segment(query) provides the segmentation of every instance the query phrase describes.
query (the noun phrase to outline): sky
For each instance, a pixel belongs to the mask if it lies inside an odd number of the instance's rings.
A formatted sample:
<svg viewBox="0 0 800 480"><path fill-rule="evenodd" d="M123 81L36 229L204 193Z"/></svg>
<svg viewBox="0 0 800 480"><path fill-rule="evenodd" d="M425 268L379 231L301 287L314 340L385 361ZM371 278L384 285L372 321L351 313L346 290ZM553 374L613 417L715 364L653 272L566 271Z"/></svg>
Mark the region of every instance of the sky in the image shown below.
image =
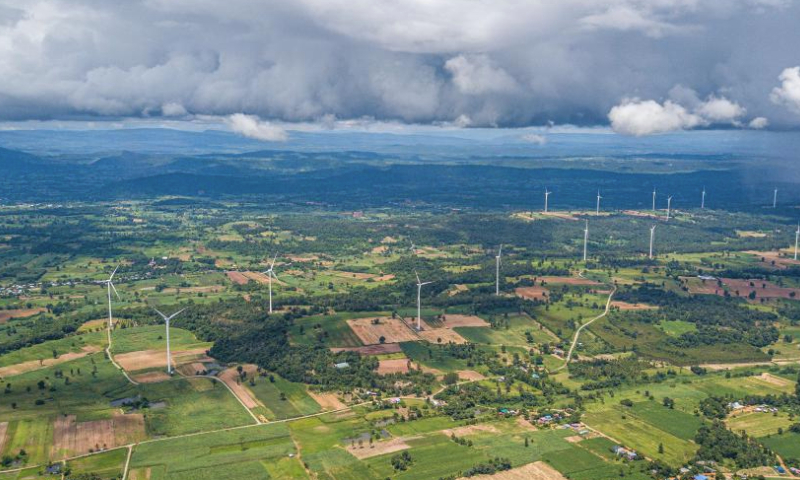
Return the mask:
<svg viewBox="0 0 800 480"><path fill-rule="evenodd" d="M293 128L366 128L373 124L446 128L601 127L623 135L644 136L683 130L719 128L793 130L800 128L800 1L792 0L269 0L0 0L0 125L33 125L38 128L65 121L112 128L149 122L178 128L182 125L217 124L248 137L270 142L284 142ZM530 143L544 143L544 135L530 134Z"/></svg>

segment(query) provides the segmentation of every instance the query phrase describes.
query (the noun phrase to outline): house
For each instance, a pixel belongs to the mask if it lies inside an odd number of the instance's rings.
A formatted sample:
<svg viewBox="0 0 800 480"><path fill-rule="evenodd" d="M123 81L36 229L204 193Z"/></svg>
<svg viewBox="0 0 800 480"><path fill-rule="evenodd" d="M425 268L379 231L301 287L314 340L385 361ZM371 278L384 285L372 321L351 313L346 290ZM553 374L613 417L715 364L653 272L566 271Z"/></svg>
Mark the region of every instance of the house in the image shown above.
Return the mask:
<svg viewBox="0 0 800 480"><path fill-rule="evenodd" d="M694 480L709 480L709 479L706 475L700 474L698 474L693 477Z"/></svg>
<svg viewBox="0 0 800 480"><path fill-rule="evenodd" d="M399 404L401 401L402 400L398 397L394 397L387 400L391 404Z"/></svg>
<svg viewBox="0 0 800 480"><path fill-rule="evenodd" d="M338 369L348 368L350 366L348 362L342 362L334 364L334 367Z"/></svg>
<svg viewBox="0 0 800 480"><path fill-rule="evenodd" d="M51 475L61 475L63 464L59 463L55 463L46 467L45 472Z"/></svg>

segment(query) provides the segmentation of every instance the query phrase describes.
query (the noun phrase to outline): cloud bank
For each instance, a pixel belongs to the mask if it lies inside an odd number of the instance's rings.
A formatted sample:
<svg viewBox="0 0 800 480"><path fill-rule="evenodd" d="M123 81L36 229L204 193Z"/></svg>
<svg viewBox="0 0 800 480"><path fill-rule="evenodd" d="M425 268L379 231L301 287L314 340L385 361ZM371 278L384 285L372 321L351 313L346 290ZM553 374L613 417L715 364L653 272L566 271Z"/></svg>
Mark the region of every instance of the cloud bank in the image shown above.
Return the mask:
<svg viewBox="0 0 800 480"><path fill-rule="evenodd" d="M101 2L94 0L0 0L0 121L63 119L114 120L125 117L180 119L195 116L253 115L272 122L367 121L400 122L442 125L518 127L547 124L603 125L615 122L619 131L641 134L769 118L755 125L800 128L800 74L795 45L800 44L800 2L765 0L702 2L695 0L610 0L565 0L558 2L447 0L377 2L370 0L298 0L290 2L253 2L249 0L136 0L128 2ZM252 134L274 139L279 133L264 133L259 119L229 121Z"/></svg>
<svg viewBox="0 0 800 480"><path fill-rule="evenodd" d="M234 132L246 137L264 141L273 142L284 141L288 139L288 134L282 127L270 124L269 122L262 121L256 116L237 113L226 118L226 123Z"/></svg>

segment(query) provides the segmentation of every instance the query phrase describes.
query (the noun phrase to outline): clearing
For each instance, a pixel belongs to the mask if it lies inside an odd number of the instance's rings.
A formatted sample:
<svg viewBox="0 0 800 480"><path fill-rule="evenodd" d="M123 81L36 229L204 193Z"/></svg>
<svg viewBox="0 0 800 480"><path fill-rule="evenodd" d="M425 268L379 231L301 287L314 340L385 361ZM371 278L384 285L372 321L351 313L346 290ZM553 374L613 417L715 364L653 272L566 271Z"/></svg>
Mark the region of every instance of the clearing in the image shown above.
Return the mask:
<svg viewBox="0 0 800 480"><path fill-rule="evenodd" d="M384 343L397 343L409 341L416 341L420 339L400 318L380 317L377 324L373 323L374 318L347 319L347 323L353 331L365 345L370 345ZM380 342L381 337L384 337L384 342Z"/></svg>
<svg viewBox="0 0 800 480"><path fill-rule="evenodd" d="M562 474L549 465L541 461L537 461L526 465L491 475L480 475L469 477L473 480L568 480Z"/></svg>

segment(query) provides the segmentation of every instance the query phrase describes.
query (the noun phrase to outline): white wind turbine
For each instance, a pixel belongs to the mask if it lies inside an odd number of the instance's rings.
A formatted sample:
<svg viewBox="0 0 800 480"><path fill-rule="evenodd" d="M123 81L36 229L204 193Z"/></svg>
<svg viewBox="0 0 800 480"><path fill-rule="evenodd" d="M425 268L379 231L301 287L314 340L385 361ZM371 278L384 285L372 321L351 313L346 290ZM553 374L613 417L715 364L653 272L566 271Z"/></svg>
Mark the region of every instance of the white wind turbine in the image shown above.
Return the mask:
<svg viewBox="0 0 800 480"><path fill-rule="evenodd" d="M596 200L596 215L599 215L600 204L600 200L603 198L600 194L600 192L598 189Z"/></svg>
<svg viewBox="0 0 800 480"><path fill-rule="evenodd" d="M545 196L544 213L548 213L548 202L549 196L552 192L545 188Z"/></svg>
<svg viewBox="0 0 800 480"><path fill-rule="evenodd" d="M800 223L798 223L798 226L796 232L795 238L794 255L794 260L798 260L798 242L800 239Z"/></svg>
<svg viewBox="0 0 800 480"><path fill-rule="evenodd" d="M777 202L777 196L778 190L779 189L775 188L773 194L773 203L772 207L775 208L776 208Z"/></svg>
<svg viewBox="0 0 800 480"><path fill-rule="evenodd" d="M113 329L113 322L111 301L112 299L111 294L112 290L119 300L121 299L112 281L115 274L120 266L117 266L112 273L108 279L100 282L101 283L105 283L107 287L108 301L108 325L109 329Z"/></svg>
<svg viewBox="0 0 800 480"><path fill-rule="evenodd" d="M170 321L185 310L184 308L168 316L163 313L157 309L153 307L154 310L162 317L165 322L166 326L166 349L167 369L167 373L171 375L173 373L172 369L170 347Z"/></svg>
<svg viewBox="0 0 800 480"><path fill-rule="evenodd" d="M496 260L496 295L499 295L499 278L501 259L502 249L502 245L500 245L498 252L498 253L495 258Z"/></svg>
<svg viewBox="0 0 800 480"><path fill-rule="evenodd" d="M705 187L703 187L701 199L701 209L704 209L705 199L706 195L706 191Z"/></svg>
<svg viewBox="0 0 800 480"><path fill-rule="evenodd" d="M583 261L586 262L587 260L587 253L588 235L589 231L588 226L588 220L586 220L584 232L583 254Z"/></svg>
<svg viewBox="0 0 800 480"><path fill-rule="evenodd" d="M655 187L652 193L652 211L654 211L655 213L656 207L656 190Z"/></svg>
<svg viewBox="0 0 800 480"><path fill-rule="evenodd" d="M421 282L418 274L415 269L415 273L417 280L417 308L418 312L417 319L417 330L421 332L421 290L422 286L433 283L434 282Z"/></svg>
<svg viewBox="0 0 800 480"><path fill-rule="evenodd" d="M650 229L650 233L649 254L649 259L653 259L653 251L654 237L654 233L657 225L653 225Z"/></svg>
<svg viewBox="0 0 800 480"><path fill-rule="evenodd" d="M278 278L274 271L274 265L278 254L275 254L274 258L273 258L269 268L267 271L263 272L263 274L267 275L268 279L269 297L269 314L273 313L272 290L272 280L274 277L277 281Z"/></svg>
<svg viewBox="0 0 800 480"><path fill-rule="evenodd" d="M672 196L668 196L667 201L667 215L666 220L668 220L670 219L671 209L671 199L673 198Z"/></svg>

